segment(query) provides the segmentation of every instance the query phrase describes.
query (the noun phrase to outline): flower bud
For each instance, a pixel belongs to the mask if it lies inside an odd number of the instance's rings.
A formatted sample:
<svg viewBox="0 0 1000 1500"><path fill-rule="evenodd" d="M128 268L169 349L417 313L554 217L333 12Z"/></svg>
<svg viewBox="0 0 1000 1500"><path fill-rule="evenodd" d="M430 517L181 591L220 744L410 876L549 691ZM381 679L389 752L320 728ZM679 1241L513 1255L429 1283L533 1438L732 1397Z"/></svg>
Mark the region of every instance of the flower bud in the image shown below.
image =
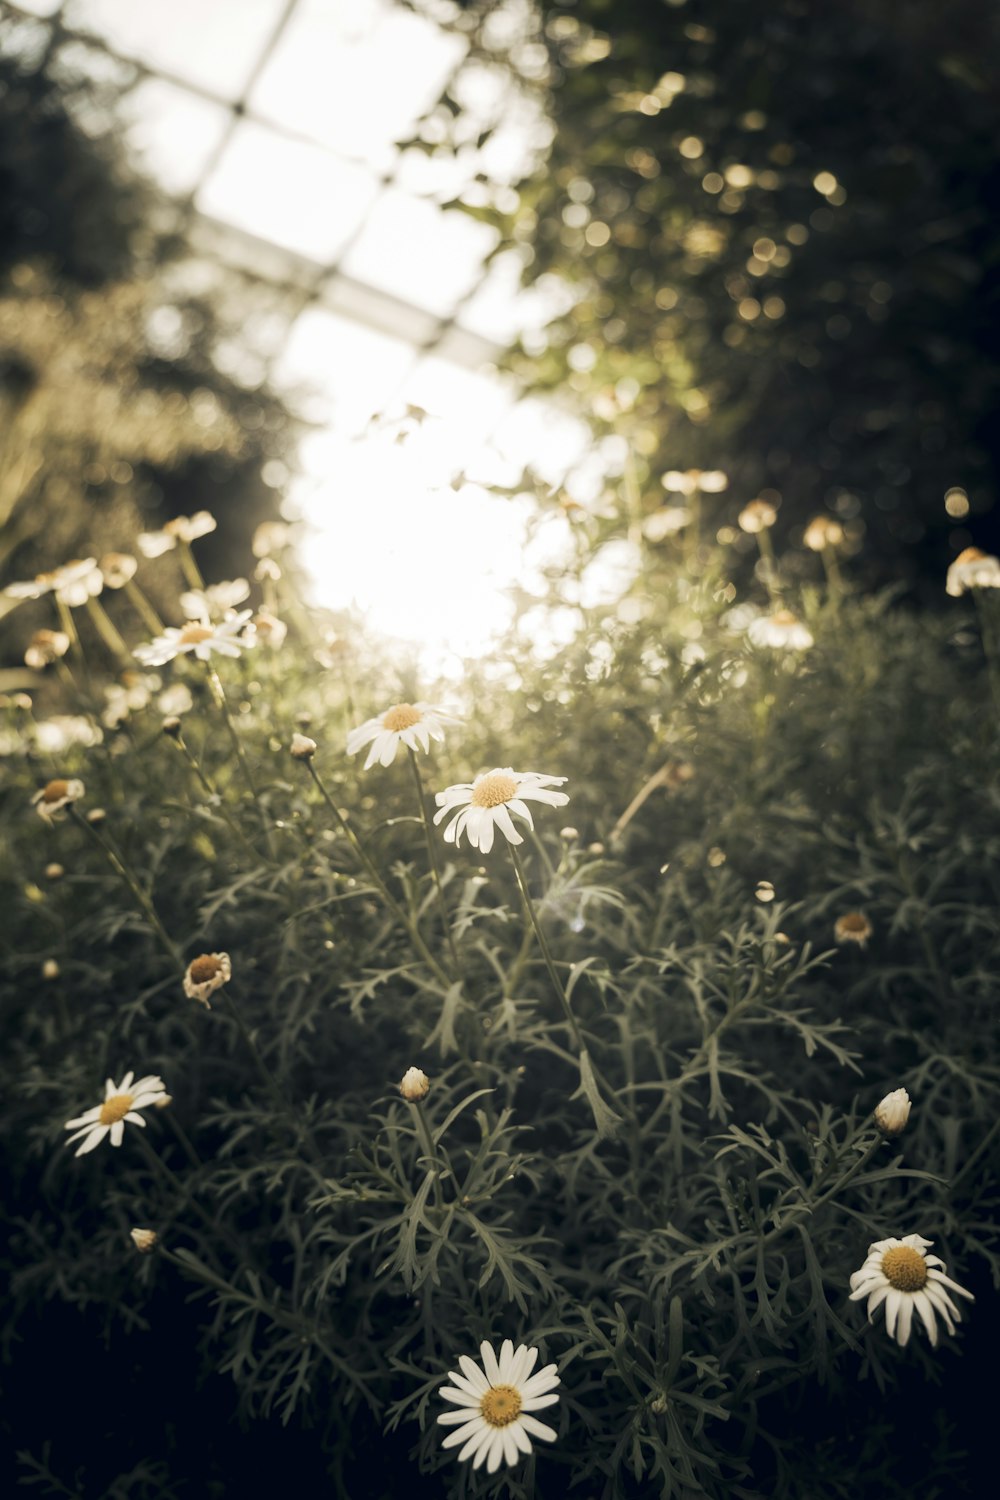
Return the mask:
<svg viewBox="0 0 1000 1500"><path fill-rule="evenodd" d="M317 742L302 734L294 733L289 748L292 756L297 759L307 761L311 759L317 750Z"/></svg>
<svg viewBox="0 0 1000 1500"><path fill-rule="evenodd" d="M399 1091L403 1098L409 1102L416 1103L422 1100L428 1094L430 1085L428 1077L417 1067L411 1066L404 1075L399 1085Z"/></svg>
<svg viewBox="0 0 1000 1500"><path fill-rule="evenodd" d="M61 879L65 873L64 867L58 863L54 862L49 864L45 868L45 875L48 880L55 881Z"/></svg>
<svg viewBox="0 0 1000 1500"><path fill-rule="evenodd" d="M131 1229L130 1236L137 1251L141 1253L149 1253L157 1243L158 1237L157 1233L149 1229L135 1227Z"/></svg>
<svg viewBox="0 0 1000 1500"><path fill-rule="evenodd" d="M905 1088L899 1088L883 1098L873 1113L875 1122L884 1135L890 1138L900 1135L907 1125L911 1109L911 1101Z"/></svg>
<svg viewBox="0 0 1000 1500"><path fill-rule="evenodd" d="M58 963L55 959L49 958L42 963L41 973L44 980L52 981L58 978L60 974L60 967Z"/></svg>
<svg viewBox="0 0 1000 1500"><path fill-rule="evenodd" d="M181 738L182 728L182 722L180 718L174 714L163 719L162 724L162 729L163 733L170 737L177 739Z"/></svg>

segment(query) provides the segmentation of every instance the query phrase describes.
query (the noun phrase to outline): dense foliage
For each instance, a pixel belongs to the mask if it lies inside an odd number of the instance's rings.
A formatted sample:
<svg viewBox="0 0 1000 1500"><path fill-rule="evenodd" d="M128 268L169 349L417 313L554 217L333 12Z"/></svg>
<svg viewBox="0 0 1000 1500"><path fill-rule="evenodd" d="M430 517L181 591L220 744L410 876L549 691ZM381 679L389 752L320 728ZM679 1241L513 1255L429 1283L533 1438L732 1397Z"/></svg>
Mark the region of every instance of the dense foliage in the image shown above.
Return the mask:
<svg viewBox="0 0 1000 1500"><path fill-rule="evenodd" d="M996 91L988 82L999 44L996 9L968 0L951 5L862 0L823 6L785 0L763 7L754 0L541 0L471 0L457 20L472 42L469 68L510 74L522 96L541 101L551 127L525 180L490 187L491 138L509 133L513 105L501 89L479 119L462 105L479 95L462 72L423 132L427 151L458 150L485 175L464 198L467 210L501 226L501 253L519 246L527 284L542 287L554 276L574 291L574 304L512 360L519 373L540 388L575 394L601 431L625 432L633 448L646 505L662 500L661 477L677 471L723 469L746 500L762 490L781 507L780 530L794 534L821 507L843 520L868 577L883 582L933 572L944 548L995 542L997 348Z"/></svg>
<svg viewBox="0 0 1000 1500"><path fill-rule="evenodd" d="M968 595L946 616L914 616L834 588L789 595L815 644L795 651L748 642L762 598L736 599L724 550L689 557L678 540L643 548L641 574L619 603L581 610L572 642L539 659L539 616L459 681L430 687L355 632L304 609L289 575L268 581L271 606L293 626L284 644L202 663L187 654L132 683L132 709L111 729L72 650L77 717L43 733L23 703L10 702L3 815L12 841L1 887L5 947L17 954L2 988L2 1092L15 1181L3 1228L16 1311L7 1335L16 1374L3 1406L28 1476L83 1496L221 1494L258 1464L260 1424L284 1422L296 1436L286 1461L345 1495L553 1496L783 1496L962 1492L960 1346L987 1323L1000 1260L994 1229L998 1075L992 989L999 951L1000 811L993 712ZM540 807L520 856L555 978L522 905L505 838L486 856L432 836L444 891L436 891L408 757L364 771L342 749L348 728L396 701L436 697L463 719L417 765L427 794L497 764L566 776L567 809ZM537 1345L559 1368L558 1441L491 1479L441 1450L437 1389L460 1355L507 1336ZM871 1240L916 1232L935 1242L953 1276L980 1299L934 1351L920 1329L903 1351L847 1297ZM62 1130L129 1069L161 1075L173 1102L79 1160ZM233 981L200 1006L181 987L193 956L228 952ZM92 1332L85 1393L51 1336L73 1312ZM882 1140L870 1113L897 1086L909 1089L914 1113L898 1140ZM85 793L51 824L29 805L36 787L79 776ZM562 520L584 564L618 523L576 514ZM241 1452L218 1419L230 1380L255 1435ZM858 909L873 929L867 947L833 943L835 919ZM70 1424L91 1401L115 1435L112 1448ZM166 681L188 686L193 707L162 730ZM423 1105L400 1099L396 1083L415 1064L431 1077ZM138 1225L160 1235L153 1254L138 1255L128 1235ZM304 729L318 742L314 760L295 760L288 747ZM49 1330L43 1375L32 1359L39 1330ZM549 602L573 589L569 566Z"/></svg>

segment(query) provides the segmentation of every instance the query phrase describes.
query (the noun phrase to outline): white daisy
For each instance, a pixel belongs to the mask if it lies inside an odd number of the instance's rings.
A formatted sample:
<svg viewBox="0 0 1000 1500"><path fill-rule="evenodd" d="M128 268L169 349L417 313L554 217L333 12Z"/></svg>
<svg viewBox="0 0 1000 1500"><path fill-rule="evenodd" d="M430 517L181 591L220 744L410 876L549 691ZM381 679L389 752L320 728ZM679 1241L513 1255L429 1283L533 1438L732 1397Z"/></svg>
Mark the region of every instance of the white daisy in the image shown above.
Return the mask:
<svg viewBox="0 0 1000 1500"><path fill-rule="evenodd" d="M145 645L136 648L134 655L144 665L150 667L160 666L184 653L193 653L199 660L208 661L213 653L235 658L241 654L241 650L255 644L253 633L241 634L251 617L252 610L245 610L218 624L212 625L191 620L182 628L168 627L160 637Z"/></svg>
<svg viewBox="0 0 1000 1500"><path fill-rule="evenodd" d="M258 643L269 647L275 650L280 650L286 638L288 628L285 622L280 619L267 609L261 608L253 617L253 625Z"/></svg>
<svg viewBox="0 0 1000 1500"><path fill-rule="evenodd" d="M835 938L838 944L855 944L863 949L872 935L873 930L871 922L863 912L851 911L843 914L836 919L834 928Z"/></svg>
<svg viewBox="0 0 1000 1500"><path fill-rule="evenodd" d="M750 534L757 534L773 526L777 520L777 509L769 502L759 498L749 502L738 515L738 524L743 531Z"/></svg>
<svg viewBox="0 0 1000 1500"><path fill-rule="evenodd" d="M945 1275L946 1267L938 1257L926 1255L926 1250L933 1242L914 1233L901 1238L889 1238L870 1244L866 1263L850 1277L852 1302L868 1297L867 1311L870 1323L877 1308L884 1302L887 1332L903 1347L909 1340L914 1310L923 1323L932 1347L937 1345L936 1316L940 1316L950 1333L954 1333L954 1323L961 1321L960 1312L948 1295L945 1287L972 1301L975 1297Z"/></svg>
<svg viewBox="0 0 1000 1500"><path fill-rule="evenodd" d="M250 584L244 577L228 581L223 581L198 589L187 590L180 595L181 608L188 619L207 622L214 618L224 618L247 599L250 592Z"/></svg>
<svg viewBox="0 0 1000 1500"><path fill-rule="evenodd" d="M477 777L474 782L454 785L435 795L439 809L434 818L435 825L457 808L456 815L443 831L444 841L459 844L461 835L465 830L473 847L487 854L493 846L495 828L499 827L510 844L521 844L523 839L514 826L511 815L516 814L533 829L533 821L526 802L531 800L557 807L565 805L569 800L568 794L549 789L563 783L568 779L529 772L516 772L508 767L494 769Z"/></svg>
<svg viewBox="0 0 1000 1500"><path fill-rule="evenodd" d="M65 1144L84 1138L74 1155L79 1156L93 1150L110 1133L112 1146L117 1147L122 1143L125 1122L145 1127L145 1123L139 1111L152 1105L158 1105L168 1097L162 1079L149 1074L134 1082L134 1073L129 1071L118 1086L109 1077L106 1081L104 1102L65 1124L65 1129L76 1131Z"/></svg>
<svg viewBox="0 0 1000 1500"><path fill-rule="evenodd" d="M522 1344L515 1350L511 1339L505 1339L498 1358L491 1344L485 1340L480 1347L482 1369L466 1354L458 1359L462 1374L448 1372L450 1384L441 1388L440 1395L458 1409L438 1416L438 1423L456 1428L442 1441L445 1448L461 1445L459 1461L472 1457L474 1470L485 1462L488 1473L495 1473L502 1461L512 1466L521 1456L532 1454L531 1437L551 1441L556 1440L557 1432L530 1414L559 1401L554 1387L560 1383L554 1362L532 1375L539 1350Z"/></svg>
<svg viewBox="0 0 1000 1500"><path fill-rule="evenodd" d="M749 625L747 635L754 645L780 649L807 650L814 646L814 639L810 631L791 611L783 609L769 616L756 618Z"/></svg>
<svg viewBox="0 0 1000 1500"><path fill-rule="evenodd" d="M39 574L33 580L9 585L3 592L9 597L17 599L37 599L48 593L54 593L58 601L72 607L84 606L88 598L97 596L102 591L104 579L93 557L71 561L51 571Z"/></svg>
<svg viewBox="0 0 1000 1500"><path fill-rule="evenodd" d="M67 654L71 644L69 635L61 631L41 629L34 632L24 653L25 665L34 670L42 670Z"/></svg>
<svg viewBox="0 0 1000 1500"><path fill-rule="evenodd" d="M842 525L833 518L825 515L817 515L806 527L803 536L803 543L810 550L821 552L829 547L838 547L843 543L844 533Z"/></svg>
<svg viewBox="0 0 1000 1500"><path fill-rule="evenodd" d="M115 552L106 554L100 558L100 568L106 587L113 590L121 589L134 577L138 566L137 560L133 555Z"/></svg>
<svg viewBox="0 0 1000 1500"><path fill-rule="evenodd" d="M364 765L365 771L377 762L384 766L391 765L401 742L414 751L420 748L425 752L429 751L431 738L442 742L444 738L444 725L458 723L457 719L442 710L424 702L414 704L402 703L394 705L378 717L370 719L350 732L347 739L347 753L353 755L366 745L372 744Z"/></svg>
<svg viewBox="0 0 1000 1500"><path fill-rule="evenodd" d="M63 779L59 778L49 782L35 794L31 800L40 816L50 823L59 817L66 807L83 797L85 789L82 781L78 779Z"/></svg>
<svg viewBox="0 0 1000 1500"><path fill-rule="evenodd" d="M947 570L946 591L951 597L958 597L972 589L1000 587L1000 559L974 547L968 547L961 552Z"/></svg>
<svg viewBox="0 0 1000 1500"><path fill-rule="evenodd" d="M190 543L216 529L216 521L208 511L201 511L192 516L178 516L170 520L158 531L141 533L138 538L139 549L146 558L156 558L175 548L180 541Z"/></svg>

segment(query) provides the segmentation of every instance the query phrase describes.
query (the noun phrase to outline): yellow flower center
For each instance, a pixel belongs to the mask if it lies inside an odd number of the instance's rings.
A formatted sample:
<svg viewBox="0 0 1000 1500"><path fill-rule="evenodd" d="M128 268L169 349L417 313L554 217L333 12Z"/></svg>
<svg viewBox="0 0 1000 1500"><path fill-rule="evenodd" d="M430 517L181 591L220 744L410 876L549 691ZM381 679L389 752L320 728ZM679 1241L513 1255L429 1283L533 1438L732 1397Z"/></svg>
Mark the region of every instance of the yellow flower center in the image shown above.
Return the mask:
<svg viewBox="0 0 1000 1500"><path fill-rule="evenodd" d="M509 801L517 795L517 784L512 776L498 771L487 774L479 780L472 793L471 805L482 808L492 808Z"/></svg>
<svg viewBox="0 0 1000 1500"><path fill-rule="evenodd" d="M907 1292L916 1292L923 1288L928 1278L928 1272L925 1258L918 1250L907 1246L898 1246L886 1251L882 1258L882 1271L894 1289Z"/></svg>
<svg viewBox="0 0 1000 1500"><path fill-rule="evenodd" d="M976 547L967 547L957 557L955 561L960 565L985 560L987 556L982 550Z"/></svg>
<svg viewBox="0 0 1000 1500"><path fill-rule="evenodd" d="M866 934L870 927L867 919L862 913L847 913L840 918L838 924L842 933L849 934Z"/></svg>
<svg viewBox="0 0 1000 1500"><path fill-rule="evenodd" d="M482 1397L480 1407L483 1418L494 1428L503 1428L513 1422L521 1411L522 1402L520 1394L515 1387L508 1385L494 1386Z"/></svg>
<svg viewBox="0 0 1000 1500"><path fill-rule="evenodd" d="M69 783L63 779L57 779L47 784L42 793L42 803L51 804L59 801L67 797L69 790Z"/></svg>
<svg viewBox="0 0 1000 1500"><path fill-rule="evenodd" d="M771 618L773 624L783 627L790 627L799 624L797 617L789 610L784 609L776 612Z"/></svg>
<svg viewBox="0 0 1000 1500"><path fill-rule="evenodd" d="M101 1107L99 1122L104 1125L109 1125L119 1122L132 1108L134 1096L128 1092L110 1096Z"/></svg>
<svg viewBox="0 0 1000 1500"><path fill-rule="evenodd" d="M202 984L215 978L222 969L220 961L212 955L203 955L194 959L189 966L190 977L195 983Z"/></svg>
<svg viewBox="0 0 1000 1500"><path fill-rule="evenodd" d="M407 702L392 707L383 715L382 724L384 729L394 732L401 732L419 723L422 717L421 712Z"/></svg>
<svg viewBox="0 0 1000 1500"><path fill-rule="evenodd" d="M210 638L213 634L212 628L193 622L182 628L178 642L183 645L198 644Z"/></svg>

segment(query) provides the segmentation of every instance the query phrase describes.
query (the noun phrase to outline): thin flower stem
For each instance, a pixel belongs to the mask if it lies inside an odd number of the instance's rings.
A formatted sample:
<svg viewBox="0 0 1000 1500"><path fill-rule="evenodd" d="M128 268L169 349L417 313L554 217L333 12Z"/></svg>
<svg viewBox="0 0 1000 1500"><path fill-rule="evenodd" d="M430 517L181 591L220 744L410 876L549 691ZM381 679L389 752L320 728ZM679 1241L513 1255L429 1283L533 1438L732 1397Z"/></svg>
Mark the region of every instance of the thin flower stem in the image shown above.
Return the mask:
<svg viewBox="0 0 1000 1500"><path fill-rule="evenodd" d="M204 579L194 557L193 551L189 542L182 538L179 542L178 552L181 567L190 588L203 591L205 587Z"/></svg>
<svg viewBox="0 0 1000 1500"><path fill-rule="evenodd" d="M446 940L456 974L461 967L454 941L440 871L437 851L432 827L427 811L426 798L419 766L414 751L408 746L407 751L414 778L418 802L426 840L429 862L440 905Z"/></svg>
<svg viewBox="0 0 1000 1500"><path fill-rule="evenodd" d="M195 1147L181 1124L175 1117L172 1110L168 1108L165 1112L167 1123L174 1133L192 1166L199 1169L203 1164L202 1160Z"/></svg>
<svg viewBox="0 0 1000 1500"><path fill-rule="evenodd" d="M580 1052L587 1050L576 1019L572 1012L567 996L536 914L516 845L508 844L522 900L537 941L552 984L559 999L576 1046Z"/></svg>
<svg viewBox="0 0 1000 1500"><path fill-rule="evenodd" d="M983 1137L979 1144L966 1160L961 1169L953 1179L950 1185L950 1192L954 1192L955 1188L961 1180L969 1174L972 1169L992 1144L1000 1127L1000 1118L998 1118Z"/></svg>
<svg viewBox="0 0 1000 1500"><path fill-rule="evenodd" d="M757 538L760 555L763 566L762 571L770 602L774 606L780 606L782 601L782 593L773 546L768 528L765 527L757 533Z"/></svg>
<svg viewBox="0 0 1000 1500"><path fill-rule="evenodd" d="M111 654L117 658L122 665L129 666L132 662L132 654L104 607L96 597L87 597L87 608L97 630Z"/></svg>
<svg viewBox="0 0 1000 1500"><path fill-rule="evenodd" d="M125 591L132 605L154 637L161 635L165 628L162 620L143 591L135 581L130 579L125 583Z"/></svg>
<svg viewBox="0 0 1000 1500"><path fill-rule="evenodd" d="M222 714L232 741L246 784L257 807L266 841L269 855L272 860L276 858L272 831L266 812L260 800L256 785L242 741L232 716L222 682L214 668L207 663L209 684L215 701Z"/></svg>
<svg viewBox="0 0 1000 1500"><path fill-rule="evenodd" d="M172 738L196 774L201 785L211 799L218 805L218 809L230 829L257 859L258 852L229 813L221 796L189 747L181 734L177 733Z"/></svg>
<svg viewBox="0 0 1000 1500"><path fill-rule="evenodd" d="M296 1112L283 1093L266 1063L243 1018L239 1007L231 994L228 986L222 986L220 991L262 1078L281 1112L298 1117Z"/></svg>
<svg viewBox="0 0 1000 1500"><path fill-rule="evenodd" d="M440 1181L440 1163L421 1100L415 1100L413 1106L415 1115L417 1132L424 1150L425 1156L429 1158L433 1168L432 1189L436 1207L439 1211L444 1207Z"/></svg>
<svg viewBox="0 0 1000 1500"><path fill-rule="evenodd" d="M129 890L159 940L180 973L184 973L185 965L179 949L167 932L151 900L117 848L71 805L68 810L74 819L95 841L102 850L112 868Z"/></svg>
<svg viewBox="0 0 1000 1500"><path fill-rule="evenodd" d="M347 837L353 850L365 869L372 883L386 905L403 924L419 957L426 963L437 979L447 987L453 982L429 951L417 928L399 902L393 897L363 845L328 793L311 759L305 761L310 774L328 808Z"/></svg>

